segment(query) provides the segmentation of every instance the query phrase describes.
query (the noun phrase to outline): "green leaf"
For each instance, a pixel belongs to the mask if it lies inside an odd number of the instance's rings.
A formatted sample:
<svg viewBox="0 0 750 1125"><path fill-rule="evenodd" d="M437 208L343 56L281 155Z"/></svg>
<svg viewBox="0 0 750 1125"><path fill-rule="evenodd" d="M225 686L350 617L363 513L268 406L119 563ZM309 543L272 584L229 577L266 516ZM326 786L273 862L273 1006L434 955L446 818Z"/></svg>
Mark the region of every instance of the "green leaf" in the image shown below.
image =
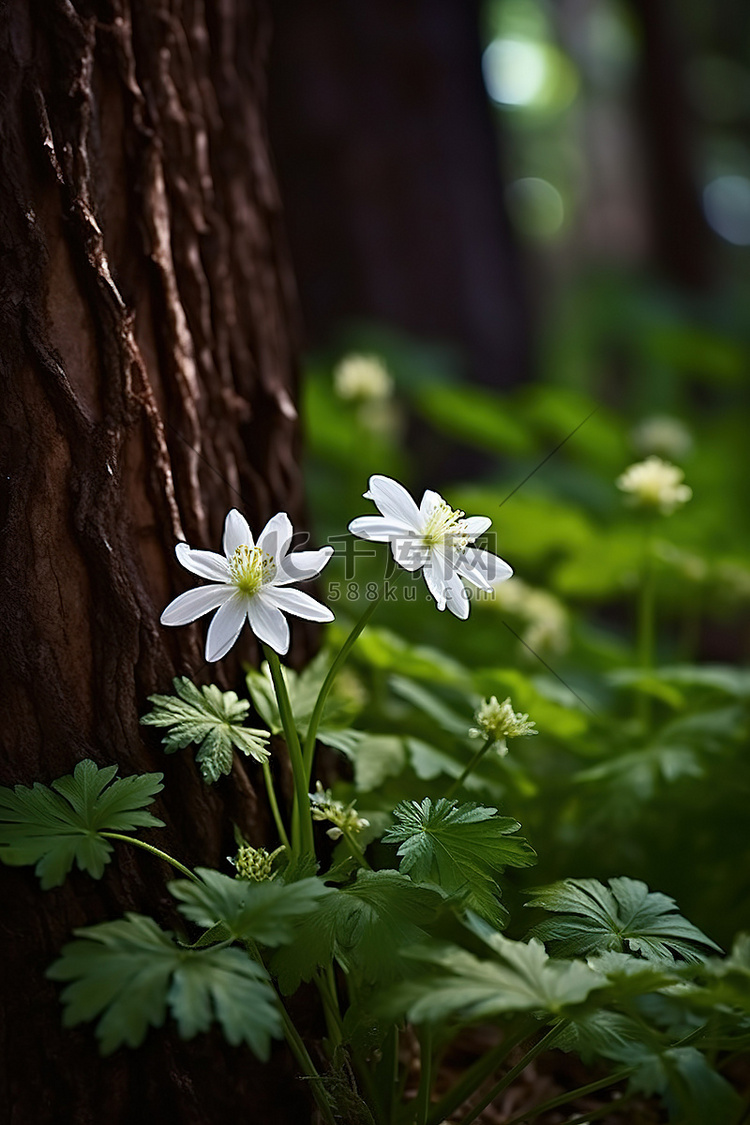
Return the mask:
<svg viewBox="0 0 750 1125"><path fill-rule="evenodd" d="M397 667L402 676L425 680L434 686L442 684L471 689L471 677L468 669L439 650L426 646L413 646L390 630L368 626L357 641L355 652L358 659L390 673Z"/></svg>
<svg viewBox="0 0 750 1125"><path fill-rule="evenodd" d="M230 1045L245 1043L264 1062L269 1056L271 1037L281 1038L282 1024L275 994L264 969L239 950L230 948L192 950L176 945L171 934L160 929L152 919L131 912L123 919L74 931L79 939L63 947L61 958L53 964L46 974L54 980L70 982L62 993L65 1027L99 1018L96 1032L102 1055L107 1055L123 1044L135 1048L143 1042L149 1027L162 1027L168 1010L177 1021L179 1035L187 1040L217 1021Z"/></svg>
<svg viewBox="0 0 750 1125"><path fill-rule="evenodd" d="M268 731L242 726L250 706L248 701L239 699L234 691L223 692L213 684L197 688L186 676L173 679L176 696L152 695L148 700L154 705L152 710L140 720L142 724L166 728L162 741L166 753L172 753L192 743L199 747L196 756L204 781L211 783L231 772L234 749L263 763L269 756L267 744L269 738Z"/></svg>
<svg viewBox="0 0 750 1125"><path fill-rule="evenodd" d="M730 955L724 959L709 959L703 969L703 979L700 984L690 985L685 990L686 997L691 1004L699 1008L715 1009L719 1007L735 1009L746 1017L750 1016L750 934L743 933L737 936Z"/></svg>
<svg viewBox="0 0 750 1125"><path fill-rule="evenodd" d="M583 955L608 951L629 952L650 960L702 962L710 950L721 952L718 946L678 913L674 900L660 892L650 892L645 883L623 877L609 879L609 889L597 880L589 879L580 880L570 879L536 890L527 905L553 911L559 916L539 922L530 932L545 942L560 956Z"/></svg>
<svg viewBox="0 0 750 1125"><path fill-rule="evenodd" d="M466 739L472 722L471 714L465 718L457 714L449 708L435 695L412 680L399 675L392 675L389 679L389 684L393 691L402 698L430 717L436 724L449 733Z"/></svg>
<svg viewBox="0 0 750 1125"><path fill-rule="evenodd" d="M674 1046L664 1034L641 1019L636 1020L622 1013L604 1010L574 1016L556 1045L565 1050L576 1050L586 1061L598 1056L632 1067L634 1072L629 1082L629 1092L663 1096L670 1111L670 1117L688 1125L703 1125L707 1122L736 1123L741 1102L729 1083L714 1071L703 1054L693 1047Z"/></svg>
<svg viewBox="0 0 750 1125"><path fill-rule="evenodd" d="M452 384L436 380L416 394L416 404L425 417L441 430L494 453L503 452L522 454L530 452L533 447L528 434L508 409L507 401L502 395L484 388L473 387L464 382Z"/></svg>
<svg viewBox="0 0 750 1125"><path fill-rule="evenodd" d="M367 982L389 981L404 972L403 950L426 939L424 927L435 919L444 902L437 889L419 886L406 876L393 871L376 871L360 871L355 883L337 890L320 902L318 909L298 922L296 939L275 955L271 966L285 995L295 991L301 981L311 979L317 968L328 965L335 958L347 972L354 972Z"/></svg>
<svg viewBox="0 0 750 1125"><path fill-rule="evenodd" d="M322 743L339 750L347 756L354 766L354 779L356 790L363 792L369 792L379 788L388 777L399 775L406 765L406 750L402 739L392 735L372 734L352 728L348 730L335 731L327 729L320 729L317 736Z"/></svg>
<svg viewBox="0 0 750 1125"><path fill-rule="evenodd" d="M0 860L12 866L34 864L44 890L62 884L74 863L95 878L100 878L114 847L101 833L105 831L128 832L140 827L162 827L163 822L144 809L161 789L162 773L135 775L113 781L118 766L100 768L90 759L77 764L72 775L67 775L53 782L51 788L37 782L30 788L18 784L14 789L0 788Z"/></svg>
<svg viewBox="0 0 750 1125"><path fill-rule="evenodd" d="M724 1125L734 1125L738 1120L743 1107L743 1101L729 1083L713 1069L704 1055L693 1047L671 1047L659 1054L646 1052L642 1045L635 1045L624 1060L636 1068L628 1086L631 1091L644 1093L648 1096L657 1093L662 1095L670 1112L670 1119L678 1120L686 1125L704 1125L708 1122L720 1122Z"/></svg>
<svg viewBox="0 0 750 1125"><path fill-rule="evenodd" d="M495 955L493 959L480 958L455 946L432 947L414 950L411 955L415 963L409 979L397 985L385 999L384 1008L392 1012L398 1010L414 1023L439 1022L449 1018L475 1023L511 1013L544 1011L556 1015L568 1014L568 1010L582 1003L592 991L601 987L604 982L600 974L581 961L551 960L540 942L533 938L527 943L509 940L495 933L488 941Z"/></svg>
<svg viewBox="0 0 750 1125"><path fill-rule="evenodd" d="M495 808L478 806L474 803L460 804L441 798L434 805L429 797L420 802L401 802L393 812L397 823L384 834L383 841L387 843L403 842L397 853L402 857L400 871L411 876L417 882L434 882L449 894L463 893L466 905L498 927L507 922L507 913L499 900L500 891L495 878L506 866L523 867L532 865L536 859L534 851L523 838L510 836L520 828L520 824L511 818L498 816Z"/></svg>
<svg viewBox="0 0 750 1125"><path fill-rule="evenodd" d="M280 881L252 883L230 877L210 869L198 868L196 874L200 877L201 883L179 880L170 883L170 892L179 900L181 913L200 926L212 927L221 922L226 927L227 935L240 940L250 939L268 946L276 946L291 940L295 932L295 923L303 916L318 909L320 902L334 892L317 878L304 878L297 882L286 884Z"/></svg>

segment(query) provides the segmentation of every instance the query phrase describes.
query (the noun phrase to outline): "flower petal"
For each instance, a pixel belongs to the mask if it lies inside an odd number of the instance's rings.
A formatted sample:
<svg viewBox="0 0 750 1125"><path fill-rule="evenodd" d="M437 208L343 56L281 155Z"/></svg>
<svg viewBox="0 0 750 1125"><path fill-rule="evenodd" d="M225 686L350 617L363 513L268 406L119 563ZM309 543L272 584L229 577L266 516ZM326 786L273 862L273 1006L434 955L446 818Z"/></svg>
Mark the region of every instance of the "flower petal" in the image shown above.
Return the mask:
<svg viewBox="0 0 750 1125"><path fill-rule="evenodd" d="M394 560L398 565L410 572L415 572L427 563L429 556L429 550L420 536L413 534L406 534L391 538L391 549Z"/></svg>
<svg viewBox="0 0 750 1125"><path fill-rule="evenodd" d="M236 591L233 596L220 607L212 620L208 630L206 641L206 661L213 662L220 660L231 648L237 640L245 620L247 603L247 597Z"/></svg>
<svg viewBox="0 0 750 1125"><path fill-rule="evenodd" d="M444 555L439 550L433 549L429 551L429 558L424 567L423 576L429 589L436 601L439 610L445 610L447 598L446 587L451 574L450 568Z"/></svg>
<svg viewBox="0 0 750 1125"><path fill-rule="evenodd" d="M490 590L492 586L511 577L513 570L506 562L499 557L482 549L469 546L461 557L456 568L463 577L481 589Z"/></svg>
<svg viewBox="0 0 750 1125"><path fill-rule="evenodd" d="M277 567L277 571L273 581L274 586L280 585L292 582L305 581L316 577L323 569L333 554L333 547L327 546L315 551L296 551L287 555Z"/></svg>
<svg viewBox="0 0 750 1125"><path fill-rule="evenodd" d="M230 578L229 566L226 558L214 552L189 548L187 543L181 542L176 544L175 553L180 564L186 569L199 576L218 582L228 582Z"/></svg>
<svg viewBox="0 0 750 1125"><path fill-rule="evenodd" d="M456 573L449 576L446 586L446 600L447 608L456 616L462 620L466 620L469 615L470 605L469 592L463 584Z"/></svg>
<svg viewBox="0 0 750 1125"><path fill-rule="evenodd" d="M419 510L422 523L426 522L433 513L435 509L446 503L443 497L437 492L430 490L425 490L421 500Z"/></svg>
<svg viewBox="0 0 750 1125"><path fill-rule="evenodd" d="M361 538L381 542L388 542L395 538L403 538L413 535L413 529L404 523L394 521L389 518L374 516L355 517L348 526L348 530Z"/></svg>
<svg viewBox="0 0 750 1125"><path fill-rule="evenodd" d="M207 613L217 608L234 595L236 589L228 584L224 584L197 588L187 591L176 598L164 609L159 621L164 625L177 626L190 623Z"/></svg>
<svg viewBox="0 0 750 1125"><path fill-rule="evenodd" d="M334 615L331 610L304 592L285 588L278 588L274 586L268 586L264 592L264 602L272 604L283 611L308 620L321 622L334 620Z"/></svg>
<svg viewBox="0 0 750 1125"><path fill-rule="evenodd" d="M288 551L293 534L293 528L288 515L284 512L280 512L270 519L258 537L257 545L274 559L278 565Z"/></svg>
<svg viewBox="0 0 750 1125"><path fill-rule="evenodd" d="M472 517L467 517L463 522L469 535L470 541L481 535L488 530L492 523L492 518L481 516L474 516Z"/></svg>
<svg viewBox="0 0 750 1125"><path fill-rule="evenodd" d="M227 559L231 558L238 546L245 545L252 548L254 544L253 536L246 519L237 509L232 509L228 514L225 521L223 540L223 549Z"/></svg>
<svg viewBox="0 0 750 1125"><path fill-rule="evenodd" d="M288 623L280 610L268 601L267 590L252 597L247 606L247 615L251 629L258 639L267 644L280 655L285 655L289 647L290 635Z"/></svg>
<svg viewBox="0 0 750 1125"><path fill-rule="evenodd" d="M380 475L374 475L369 478L369 490L364 494L365 498L372 499L384 516L390 520L402 523L413 529L418 529L421 525L419 509L408 491L400 484L390 478Z"/></svg>

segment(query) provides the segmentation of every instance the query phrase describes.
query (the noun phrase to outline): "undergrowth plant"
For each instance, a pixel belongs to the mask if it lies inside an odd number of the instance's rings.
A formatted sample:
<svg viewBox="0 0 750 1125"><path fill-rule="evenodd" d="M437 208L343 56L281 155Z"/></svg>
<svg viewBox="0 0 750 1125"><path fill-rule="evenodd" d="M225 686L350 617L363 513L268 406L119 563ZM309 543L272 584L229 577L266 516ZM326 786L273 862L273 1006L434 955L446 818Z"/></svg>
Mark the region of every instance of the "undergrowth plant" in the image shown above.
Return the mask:
<svg viewBox="0 0 750 1125"><path fill-rule="evenodd" d="M161 773L116 778L117 768L84 761L51 784L0 790L0 856L6 864L34 864L44 890L62 884L74 865L98 880L119 843L142 848L175 870L167 888L182 921L171 931L139 913L76 930L48 975L61 983L65 1025L93 1022L102 1055L139 1044L170 1019L185 1039L219 1026L226 1039L266 1061L275 1039L285 1039L325 1124L436 1125L449 1121L469 1125L541 1055L553 1049L575 1053L597 1067L592 1081L523 1110L508 1125L527 1123L586 1094L617 1089L619 1112L631 1099L658 1094L675 1124L739 1123L744 1103L721 1071L750 1045L750 938L740 935L729 955L680 913L673 899L634 877L567 878L523 891L522 872L540 861L514 814L539 807L552 745L590 741L602 718L575 692L573 704L511 669L477 668L369 625L377 598L347 631L338 621L330 627L331 644L301 673L281 665L290 643L286 614L330 622L331 611L292 585L320 574L332 550L289 552L293 529L284 513L273 518L256 541L243 517L234 510L226 519L222 555L177 544L178 561L209 583L180 595L163 613L163 624L180 625L212 612L206 659L218 660L232 647L246 620L264 647L265 662L247 673L248 699L177 677L172 695L154 695L143 723L159 729L167 754L192 745L205 784L212 785L231 771L235 752L259 764L278 838L263 847L237 836L236 853L224 871L189 867L157 846L159 821L148 809L161 789ZM438 493L426 492L419 506L395 480L375 475L367 493L381 514L356 518L349 527L356 536L388 545L395 564L413 574L421 571L435 604L463 621L470 615L466 583L491 594L512 572L507 563L475 543L491 521L452 509ZM706 751L706 724L690 713L653 728L652 701L670 702L697 684L736 700L716 708L726 713L749 686L729 673L653 667L653 595L648 589L640 611L640 665L613 678L613 690L636 690L632 722L649 731L646 747L588 763L576 780L577 794L595 786L599 799L656 769L684 771ZM438 1079L458 1037L476 1025L493 1029L490 1048L450 1084ZM303 985L316 991L327 1031L322 1043L304 1042L289 1013L288 999ZM342 754L344 778L331 791L316 774L316 748L321 743ZM283 736L293 772L292 794L277 792L269 736ZM652 468L620 483L642 498L655 481ZM673 474L666 473L675 505L688 497ZM548 740L537 758L515 750Z"/></svg>

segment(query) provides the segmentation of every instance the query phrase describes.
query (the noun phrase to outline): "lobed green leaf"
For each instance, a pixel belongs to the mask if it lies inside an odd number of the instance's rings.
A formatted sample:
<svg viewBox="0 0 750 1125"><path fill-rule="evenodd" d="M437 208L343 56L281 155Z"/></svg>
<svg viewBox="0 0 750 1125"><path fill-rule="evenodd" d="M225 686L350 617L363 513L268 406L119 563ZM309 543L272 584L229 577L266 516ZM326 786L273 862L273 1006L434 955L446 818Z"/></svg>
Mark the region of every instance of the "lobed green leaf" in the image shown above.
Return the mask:
<svg viewBox="0 0 750 1125"><path fill-rule="evenodd" d="M543 921L533 927L531 933L545 942L560 956L583 955L608 951L629 952L650 960L702 962L711 950L722 952L715 943L679 914L674 900L658 892L650 892L645 883L623 877L609 879L609 888L594 879L570 879L536 890L527 904L554 912L558 916Z"/></svg>
<svg viewBox="0 0 750 1125"><path fill-rule="evenodd" d="M62 884L74 863L95 878L100 878L113 850L112 843L100 834L105 831L128 832L140 827L161 827L163 822L144 809L162 788L162 773L136 775L114 780L118 766L100 768L90 759L77 764L72 775L67 775L54 781L50 788L37 782L30 788L18 785L14 789L0 788L0 859L8 865L34 864L44 890Z"/></svg>
<svg viewBox="0 0 750 1125"><path fill-rule="evenodd" d="M507 913L499 900L500 890L495 878L506 866L525 867L534 864L536 857L534 851L523 838L512 836L521 826L511 818L498 816L495 808L468 803L460 805L442 798L433 804L429 797L420 802L401 802L394 811L395 825L384 834L383 841L387 843L402 842L397 854L402 857L399 870L421 883L435 883L450 895L461 893L467 906L499 928L507 921Z"/></svg>
<svg viewBox="0 0 750 1125"><path fill-rule="evenodd" d="M196 759L204 779L208 784L231 772L234 749L263 763L268 757L268 731L243 726L250 706L248 701L239 699L234 691L223 692L213 684L199 688L186 677L176 677L173 682L176 696L153 695L148 698L153 705L153 709L140 720L142 724L155 726L166 729L162 742L166 753L172 753L193 743L198 747Z"/></svg>
<svg viewBox="0 0 750 1125"><path fill-rule="evenodd" d="M273 989L264 968L234 948L187 949L176 944L171 934L160 929L152 919L131 912L120 920L76 930L77 940L65 946L60 957L47 972L53 980L69 982L62 994L65 1027L98 1019L96 1033L103 1056L122 1046L138 1047L143 1041L150 1027L162 1027L169 1011L177 1022L179 1034L186 1039L208 1029L214 1021L219 1024L229 1044L245 1043L264 1062L269 1056L271 1038L282 1036L282 1021Z"/></svg>

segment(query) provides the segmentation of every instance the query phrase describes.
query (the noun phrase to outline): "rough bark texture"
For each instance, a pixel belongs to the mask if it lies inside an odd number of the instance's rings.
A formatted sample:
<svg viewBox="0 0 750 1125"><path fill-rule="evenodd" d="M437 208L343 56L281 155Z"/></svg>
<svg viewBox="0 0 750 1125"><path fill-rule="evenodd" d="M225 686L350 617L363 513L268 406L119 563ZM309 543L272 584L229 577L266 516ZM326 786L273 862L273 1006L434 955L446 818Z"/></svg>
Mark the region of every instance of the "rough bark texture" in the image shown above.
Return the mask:
<svg viewBox="0 0 750 1125"><path fill-rule="evenodd" d="M231 847L231 817L255 840L261 837L251 781L240 766L221 788L229 809L200 780L188 753L169 759L138 724L149 692L168 689L175 672L236 681L240 665L204 669L201 625L169 632L158 625L159 612L173 594L194 584L173 560L175 539L217 549L225 511L236 504L255 526L281 507L300 517L301 489L296 460L295 371L290 329L291 286L264 126L269 14L260 0L8 0L0 5L0 315L1 527L0 690L5 783L49 782L85 757L120 765L121 774L164 769L167 786L158 809L168 827L152 838L188 863L220 864ZM62 1034L57 990L43 973L73 929L137 909L170 923L170 901L163 888L169 870L123 846L99 884L78 873L62 888L43 895L30 869L2 869L5 1015L0 1050L5 1063L0 1099L12 1124L167 1121L193 1125L232 1120L267 1123L307 1119L307 1100L282 1052L268 1070L212 1034L184 1044L172 1032L152 1033L144 1048L99 1061L90 1027ZM248 633L238 655L252 660L256 653Z"/></svg>
<svg viewBox="0 0 750 1125"><path fill-rule="evenodd" d="M425 338L449 342L464 355L471 378L506 387L528 376L531 358L528 308L517 249L505 214L496 133L481 75L478 0L362 0L344 5L337 0L272 0L275 27L270 70L270 122L309 343L328 343L347 320L382 321Z"/></svg>

